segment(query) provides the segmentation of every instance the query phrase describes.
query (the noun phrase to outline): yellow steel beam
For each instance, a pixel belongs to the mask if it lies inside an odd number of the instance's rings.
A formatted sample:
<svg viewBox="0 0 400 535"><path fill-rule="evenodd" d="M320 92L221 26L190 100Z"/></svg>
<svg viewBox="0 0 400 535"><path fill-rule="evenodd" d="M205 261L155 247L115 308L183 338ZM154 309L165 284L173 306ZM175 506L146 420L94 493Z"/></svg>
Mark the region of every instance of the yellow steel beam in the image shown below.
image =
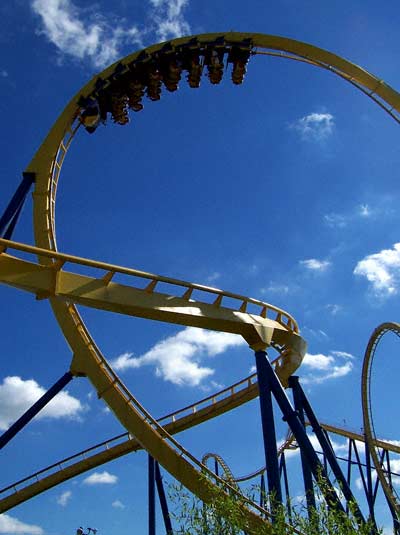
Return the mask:
<svg viewBox="0 0 400 535"><path fill-rule="evenodd" d="M99 309L149 319L231 333L241 335L253 349L264 348L272 344L285 348L276 370L281 382L286 386L288 378L302 361L306 350L306 344L300 336L277 321L257 315L198 301L188 300L184 298L106 281L101 277L91 277L65 271L60 269L63 262L54 263L50 266L30 262L2 253L0 257L0 282L34 293L39 298L50 298ZM62 255L67 259L67 255Z"/></svg>

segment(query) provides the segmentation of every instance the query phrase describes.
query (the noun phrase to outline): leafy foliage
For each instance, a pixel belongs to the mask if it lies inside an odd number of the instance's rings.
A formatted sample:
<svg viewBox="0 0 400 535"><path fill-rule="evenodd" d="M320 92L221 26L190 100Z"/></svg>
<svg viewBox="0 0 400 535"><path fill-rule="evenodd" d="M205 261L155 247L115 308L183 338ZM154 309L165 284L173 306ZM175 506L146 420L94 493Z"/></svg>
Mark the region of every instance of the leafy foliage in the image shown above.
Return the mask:
<svg viewBox="0 0 400 535"><path fill-rule="evenodd" d="M171 515L175 523L174 535L251 535L277 535L290 534L315 535L377 535L382 534L382 530L376 530L370 522L360 525L356 521L355 508L350 505L350 510L349 514L328 507L320 492L316 488L316 500L317 506L308 514L305 502L292 504L290 508L290 515L285 505L275 503L271 497L266 497L269 505L268 509L274 511L274 519L272 523L272 515L266 510L265 523L255 532L244 530L245 520L244 509L247 505L248 499L257 503L261 491L255 487L251 488L243 498L227 494L216 492L212 504L205 504L191 494L183 487L177 484L170 484L169 493L173 508Z"/></svg>

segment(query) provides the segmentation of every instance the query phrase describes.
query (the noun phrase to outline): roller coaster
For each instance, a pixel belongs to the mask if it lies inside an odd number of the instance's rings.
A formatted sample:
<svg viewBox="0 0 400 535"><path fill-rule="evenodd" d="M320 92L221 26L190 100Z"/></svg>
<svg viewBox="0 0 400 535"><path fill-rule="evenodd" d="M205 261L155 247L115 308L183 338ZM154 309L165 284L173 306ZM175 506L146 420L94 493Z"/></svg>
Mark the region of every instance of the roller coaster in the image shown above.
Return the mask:
<svg viewBox="0 0 400 535"><path fill-rule="evenodd" d="M375 500L380 485L393 518L395 533L399 533L400 505L394 482L399 475L390 470L390 455L400 454L400 446L377 438L372 421L370 395L371 366L378 342L389 330L400 336L400 325L393 323L382 324L373 334L366 350L362 380L364 432L360 433L318 421L295 375L306 353L306 343L293 316L280 308L260 300L211 287L59 252L56 243L55 212L57 188L64 160L78 132L83 129L92 135L111 117L113 122L122 126L129 123L131 113L143 113L143 98L153 101L161 99L162 88L175 93L184 74L190 88L197 89L205 75L213 85L220 83L226 67L231 64L231 81L238 86L243 82L248 63L254 55L266 55L301 62L327 70L354 86L374 101L396 121L400 123L400 94L372 74L332 53L302 42L271 35L232 32L223 34L206 34L181 38L152 46L121 59L93 78L70 101L52 128L23 174L23 179L0 220L0 281L49 302L73 355L69 370L37 403L0 437L0 448L4 447L73 377L86 377L125 429L126 433L62 460L0 490L0 512L4 512L67 480L128 453L142 449L149 453L152 487L157 481L167 534L172 530L159 473L159 465L206 504L227 493L240 497L243 515L242 528L248 534L259 534L274 522L274 512L263 492L259 504L243 496L238 483L261 476L261 489L268 483L268 491L284 502L281 486L283 477L287 506L289 494L285 452L298 447L300 451L307 507L315 507L314 487L322 476L324 484L321 490L329 506L345 510L353 503L357 522L363 523L368 515L373 521ZM257 373L191 405L157 419L148 412L122 382L96 344L77 309L77 305L153 320L235 334L242 337L255 353ZM176 434L229 411L259 396L265 453L265 466L246 476L236 477L218 453L208 453L200 462L175 439ZM26 197L33 186L33 223L35 246L10 240ZM290 429L285 441L278 449L271 398L276 401ZM353 464L358 467L366 497L367 514L363 513L351 489L351 472ZM335 454L328 433L347 438L348 458L340 458ZM316 435L321 451L314 449L307 432L308 425ZM149 535L155 535L154 515L149 516ZM266 352L270 347L278 353L270 363ZM360 443L365 446L365 463L360 459ZM286 394L288 388L293 392L294 407ZM119 275L124 275L125 285L115 281ZM336 489L340 485L346 506ZM294 532L288 523L287 533ZM207 466L214 461L214 470Z"/></svg>

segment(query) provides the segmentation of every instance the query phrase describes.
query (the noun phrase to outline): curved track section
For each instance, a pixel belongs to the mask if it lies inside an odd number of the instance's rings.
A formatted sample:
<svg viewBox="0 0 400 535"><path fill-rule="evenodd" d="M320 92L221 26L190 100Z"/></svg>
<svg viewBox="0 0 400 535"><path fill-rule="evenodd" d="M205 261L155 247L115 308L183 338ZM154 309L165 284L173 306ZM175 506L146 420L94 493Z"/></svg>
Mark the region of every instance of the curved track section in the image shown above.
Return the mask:
<svg viewBox="0 0 400 535"><path fill-rule="evenodd" d="M142 448L136 439L128 433L124 433L107 441L62 460L34 474L0 490L0 513L4 512L29 499L67 480L105 463ZM257 397L258 393L258 385L255 373L245 379L188 406L166 415L158 420L159 424L170 434L175 434L200 424L235 408Z"/></svg>
<svg viewBox="0 0 400 535"><path fill-rule="evenodd" d="M201 461L204 466L207 466L208 461L212 459L213 460L220 465L223 471L223 475L222 478L226 481L233 487L240 491L232 472L227 464L221 456L213 452L209 452L203 456Z"/></svg>
<svg viewBox="0 0 400 535"><path fill-rule="evenodd" d="M177 89L176 71L172 60L179 53L184 62L189 56L188 79L190 87L198 87L198 75L207 64L211 83L218 83L223 73L223 59L226 54L233 65L232 81L241 84L249 53L280 54L327 69L344 78L372 97L397 120L400 112L400 95L380 80L357 66L331 53L301 42L271 35L228 33L202 35L174 40L128 56L96 76L71 100L53 127L26 170L35 175L34 207L34 230L37 249L39 264L30 263L2 254L0 261L7 283L32 291L39 297L49 298L54 313L74 355L71 367L73 374L86 376L122 424L163 467L203 501L210 502L217 492L222 492L220 485L232 492L236 491L207 470L190 453L183 449L161 425L151 417L123 384L111 368L91 337L76 308L75 303L186 325L192 325L241 334L253 349L264 349L273 343L281 347L281 364L293 373L301 362L306 346L292 323L283 325L278 317L274 320L247 312L247 301L243 301L239 310L222 308L221 301L227 294L219 291L213 304L198 302L191 296L195 286L178 281L178 286L186 288L185 295L175 298L173 309L168 308L170 301L165 294L158 294L153 290L162 278L146 275L150 281L146 289L123 287L111 281L116 271L114 266L107 266L103 278L82 276L61 270L65 262L85 263L57 253L54 216L57 186L63 161L74 137L82 123L88 131L93 131L98 118L106 119L109 111L116 123L128 123L128 106L139 112L142 93L145 89L150 100L159 100L162 80L169 91ZM244 529L256 534L264 521L255 511L266 513L255 504L248 503L244 510ZM154 317L160 302L164 303L161 317ZM145 72L145 82L141 79L138 89L136 75ZM193 60L193 54L202 58L200 64ZM126 290L130 297L126 300L122 294ZM162 72L167 67L167 78L163 78ZM164 279L167 284L177 282ZM210 479L204 477L204 469ZM139 308L134 302L139 299Z"/></svg>
<svg viewBox="0 0 400 535"><path fill-rule="evenodd" d="M364 358L362 374L362 403L365 437L368 444L375 468L386 497L393 508L400 522L400 501L399 496L390 481L388 475L382 466L377 449L377 443L372 414L371 389L371 377L372 367L377 347L380 341L384 335L391 332L400 338L400 324L393 322L385 322L376 328L369 339Z"/></svg>
<svg viewBox="0 0 400 535"><path fill-rule="evenodd" d="M127 454L140 450L142 446L128 433L124 433L64 459L6 487L0 490L0 514L51 488L83 473ZM171 434L175 434L198 425L208 420L216 417L254 399L258 396L258 386L256 373L222 390L192 404L166 415L157 421ZM321 427L329 432L348 439L364 442L366 435L325 423L320 423ZM400 455L400 446L377 439L372 444L378 448L382 448ZM294 440L292 433L288 432L286 439L278 450L278 456L286 449L292 450L298 447ZM265 466L253 472L236 478L236 483L247 481L265 472Z"/></svg>

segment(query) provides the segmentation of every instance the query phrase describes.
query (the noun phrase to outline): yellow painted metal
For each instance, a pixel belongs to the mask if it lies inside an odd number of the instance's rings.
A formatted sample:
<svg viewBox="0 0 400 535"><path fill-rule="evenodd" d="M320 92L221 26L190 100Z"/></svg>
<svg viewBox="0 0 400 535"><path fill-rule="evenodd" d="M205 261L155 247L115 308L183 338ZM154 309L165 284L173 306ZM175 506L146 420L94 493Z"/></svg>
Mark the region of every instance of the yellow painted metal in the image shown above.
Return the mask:
<svg viewBox="0 0 400 535"><path fill-rule="evenodd" d="M370 382L371 380L371 369L375 353L380 340L386 333L391 332L400 337L400 324L395 322L385 322L377 327L373 332L368 342L364 357L361 382L362 386L362 403L365 439L367 441L376 472L387 499L391 504L397 516L398 521L400 521L400 503L399 496L390 481L390 476L380 463L377 441L373 423ZM400 448L397 448L397 453L400 453Z"/></svg>
<svg viewBox="0 0 400 535"><path fill-rule="evenodd" d="M37 297L49 297L55 315L74 354L71 368L74 373L86 375L123 425L136 436L141 445L174 476L204 501L212 499L212 483L201 476L201 470L205 468L178 444L143 408L127 390L111 369L90 335L70 298L82 298L82 284L93 284L95 288L88 288L93 301L102 306L111 300L113 309L118 305L125 311L132 303L122 299L117 286L111 286L112 270L108 271L102 281L102 289L98 279L88 280L60 270L59 265L48 271L56 258L39 252L39 264L18 264L7 255L1 255L0 264L9 283L32 289L37 284L44 290ZM54 212L57 187L61 169L66 153L79 127L79 98L90 94L94 89L97 75L72 99L56 122L26 170L35 174L34 209L34 229L36 245L43 250L57 251ZM255 46L265 50L283 51L328 69L356 84L364 91L379 98L395 111L400 113L400 97L398 93L377 78L361 68L331 53L308 44L277 36L245 33L225 33L225 39L232 43L240 43L243 39L250 38ZM250 342L255 349L265 347L275 335L285 331L280 321L275 325L264 323L258 319L250 322L253 333L250 337ZM256 533L262 519L246 508L246 520L249 532ZM210 328L218 330L222 320L214 311L210 318L203 320ZM244 312L246 304L243 300L243 309L234 315L247 327L250 314ZM201 43L213 41L222 34L205 34L196 36ZM302 340L289 324L285 330L291 340ZM98 75L104 79L112 74L116 63ZM137 58L138 53L134 53L118 63L127 64ZM301 356L297 347L289 347L283 353L287 360L288 351ZM187 42L193 37L170 41L173 46ZM147 49L149 53L159 50L162 45L156 45ZM185 293L186 305L192 290L190 286ZM188 318L187 305L182 312L182 318ZM6 271L12 263L15 274ZM203 317L201 312L190 317ZM204 312L208 315L210 304ZM193 307L198 307L197 302L193 302ZM84 299L88 299L86 291ZM216 304L220 298L218 293ZM297 359L296 366L301 362Z"/></svg>

